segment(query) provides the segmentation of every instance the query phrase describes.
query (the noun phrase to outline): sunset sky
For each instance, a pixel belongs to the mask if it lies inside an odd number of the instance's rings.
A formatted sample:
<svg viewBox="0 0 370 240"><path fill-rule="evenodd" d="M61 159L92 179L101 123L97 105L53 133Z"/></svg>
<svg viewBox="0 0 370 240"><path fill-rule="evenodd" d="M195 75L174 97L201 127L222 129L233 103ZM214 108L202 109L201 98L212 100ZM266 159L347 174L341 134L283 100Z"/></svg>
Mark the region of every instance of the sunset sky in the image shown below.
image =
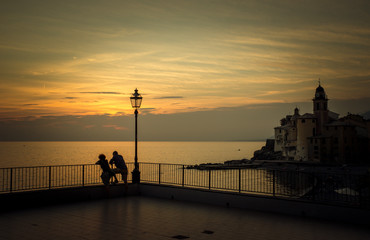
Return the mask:
<svg viewBox="0 0 370 240"><path fill-rule="evenodd" d="M133 114L129 99L135 88L143 95L143 103L140 112L140 133L143 140L242 140L263 139L271 136L279 120L298 106L303 112L312 112L311 103L319 78L331 101L329 107L342 115L348 112L361 113L370 111L370 0L320 0L316 1L300 0L243 1L231 0L160 0L74 1L4 0L0 9L0 131L0 140L132 140Z"/></svg>

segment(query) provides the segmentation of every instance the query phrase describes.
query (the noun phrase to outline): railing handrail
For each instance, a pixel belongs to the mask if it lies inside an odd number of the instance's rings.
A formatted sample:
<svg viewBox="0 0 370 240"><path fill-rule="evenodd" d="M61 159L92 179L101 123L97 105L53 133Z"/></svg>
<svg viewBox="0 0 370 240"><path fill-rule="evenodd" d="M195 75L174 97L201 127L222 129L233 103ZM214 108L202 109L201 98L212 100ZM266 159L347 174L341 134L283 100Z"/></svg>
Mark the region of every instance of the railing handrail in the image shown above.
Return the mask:
<svg viewBox="0 0 370 240"><path fill-rule="evenodd" d="M319 201L338 202L349 205L364 206L370 209L370 195L369 188L361 188L363 183L368 184L370 175L352 175L348 173L335 173L314 172L286 169L256 169L252 168L214 169L206 169L186 168L191 164L165 163L147 163L143 162L138 165L141 172L141 182L160 184L173 185L180 187L192 187L213 190L221 190L232 191L236 193L251 193L276 197L298 198L310 201ZM3 193L76 186L84 186L101 183L100 175L102 171L99 165L90 163L86 164L16 167L0 168L0 192ZM129 170L133 169L133 162L126 162Z"/></svg>
<svg viewBox="0 0 370 240"><path fill-rule="evenodd" d="M33 168L50 167L67 167L82 166L86 166L97 165L94 163L90 163L86 164L73 164L57 165L41 165L29 166L19 167L21 166L11 167L1 167L0 170L3 169L9 169L26 168ZM133 164L133 162L126 162L126 164Z"/></svg>

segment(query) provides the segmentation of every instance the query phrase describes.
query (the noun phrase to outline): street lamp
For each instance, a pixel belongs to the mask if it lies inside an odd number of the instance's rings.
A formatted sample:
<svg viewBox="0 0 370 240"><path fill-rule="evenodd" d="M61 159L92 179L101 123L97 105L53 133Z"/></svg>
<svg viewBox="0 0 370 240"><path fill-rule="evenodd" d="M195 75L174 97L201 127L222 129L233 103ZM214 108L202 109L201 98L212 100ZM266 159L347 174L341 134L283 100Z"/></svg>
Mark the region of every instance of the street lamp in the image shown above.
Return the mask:
<svg viewBox="0 0 370 240"><path fill-rule="evenodd" d="M132 173L132 182L135 183L140 183L140 173L138 164L137 153L137 121L138 109L139 109L141 105L142 99L141 95L139 94L137 89L135 89L135 91L130 98L132 108L135 108L135 151L135 165L134 169Z"/></svg>

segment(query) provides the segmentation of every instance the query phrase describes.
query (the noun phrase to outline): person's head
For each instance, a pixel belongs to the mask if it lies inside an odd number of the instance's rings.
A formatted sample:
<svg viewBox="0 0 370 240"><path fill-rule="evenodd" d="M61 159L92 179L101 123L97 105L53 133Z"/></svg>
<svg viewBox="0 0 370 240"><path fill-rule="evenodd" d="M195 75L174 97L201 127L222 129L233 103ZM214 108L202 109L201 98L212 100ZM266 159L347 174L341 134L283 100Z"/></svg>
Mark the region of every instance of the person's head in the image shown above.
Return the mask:
<svg viewBox="0 0 370 240"><path fill-rule="evenodd" d="M100 154L99 157L100 160L105 160L106 158L107 157L103 154Z"/></svg>
<svg viewBox="0 0 370 240"><path fill-rule="evenodd" d="M113 152L113 156L118 155L118 153L119 152L115 151Z"/></svg>

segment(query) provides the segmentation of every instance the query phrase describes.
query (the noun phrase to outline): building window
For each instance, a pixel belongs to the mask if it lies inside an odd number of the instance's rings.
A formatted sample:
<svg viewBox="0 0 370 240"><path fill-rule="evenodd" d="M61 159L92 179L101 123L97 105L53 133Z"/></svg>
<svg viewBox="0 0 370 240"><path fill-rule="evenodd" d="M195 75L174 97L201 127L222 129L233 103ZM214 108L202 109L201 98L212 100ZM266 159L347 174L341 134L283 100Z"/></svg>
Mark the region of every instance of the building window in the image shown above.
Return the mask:
<svg viewBox="0 0 370 240"><path fill-rule="evenodd" d="M315 123L315 119L312 119L312 123Z"/></svg>
<svg viewBox="0 0 370 240"><path fill-rule="evenodd" d="M316 136L316 130L317 129L313 128L312 133L313 136Z"/></svg>
<svg viewBox="0 0 370 240"><path fill-rule="evenodd" d="M320 103L316 103L316 110L320 110Z"/></svg>
<svg viewBox="0 0 370 240"><path fill-rule="evenodd" d="M305 119L302 119L302 123L305 123Z"/></svg>

